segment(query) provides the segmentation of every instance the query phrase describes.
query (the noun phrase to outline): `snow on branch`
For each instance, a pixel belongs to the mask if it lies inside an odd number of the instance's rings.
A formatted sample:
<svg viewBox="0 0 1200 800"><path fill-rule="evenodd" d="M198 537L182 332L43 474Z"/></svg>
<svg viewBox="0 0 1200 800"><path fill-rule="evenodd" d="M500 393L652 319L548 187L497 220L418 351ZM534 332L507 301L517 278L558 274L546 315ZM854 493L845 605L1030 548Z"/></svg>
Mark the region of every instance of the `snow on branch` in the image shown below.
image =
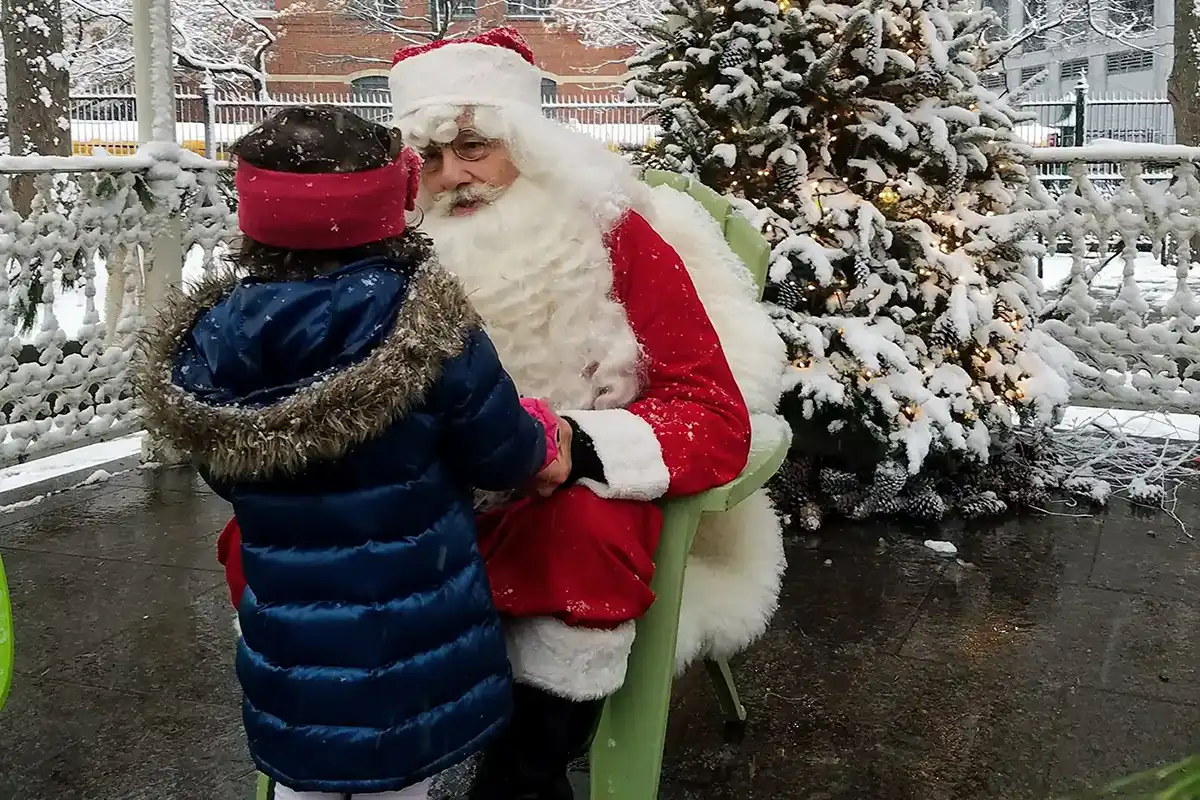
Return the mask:
<svg viewBox="0 0 1200 800"><path fill-rule="evenodd" d="M655 37L646 29L648 25L662 21L664 17L662 0L558 0L552 8L557 27L576 33L585 45L596 47L646 47L655 41Z"/></svg>
<svg viewBox="0 0 1200 800"><path fill-rule="evenodd" d="M1024 0L1015 4L1019 20L1014 28L1008 29L1009 20L999 19L1001 34L994 47L999 58L1019 47L1026 52L1098 38L1120 41L1133 49L1150 50L1150 46L1140 46L1137 41L1154 29L1153 6L1131 0ZM1007 9L1007 3L992 1L983 4L1004 13Z"/></svg>
<svg viewBox="0 0 1200 800"><path fill-rule="evenodd" d="M320 12L314 10L307 13L329 13L363 22L368 31L396 37L398 46L417 45L438 40L456 38L480 32L487 25L485 9L504 0L490 0L486 2L467 0L432 0L420 6L424 13L411 13L409 5L396 0L332 0L321 4Z"/></svg>
<svg viewBox="0 0 1200 800"><path fill-rule="evenodd" d="M276 36L259 18L267 8L259 0L190 0L186 3L175 3L172 8L173 50L179 65L189 69L211 73L220 80L249 81L261 96L266 90L266 56ZM85 88L115 82L127 82L131 76L133 61L132 23L132 0L67 0L62 6L67 39L66 48L74 87Z"/></svg>

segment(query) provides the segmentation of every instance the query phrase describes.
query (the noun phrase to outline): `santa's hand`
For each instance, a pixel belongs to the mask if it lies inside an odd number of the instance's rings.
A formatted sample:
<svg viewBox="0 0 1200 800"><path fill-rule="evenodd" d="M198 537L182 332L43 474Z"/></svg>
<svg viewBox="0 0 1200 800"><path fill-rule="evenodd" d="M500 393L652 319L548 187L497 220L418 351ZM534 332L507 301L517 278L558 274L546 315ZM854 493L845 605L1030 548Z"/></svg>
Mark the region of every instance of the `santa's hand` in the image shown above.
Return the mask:
<svg viewBox="0 0 1200 800"><path fill-rule="evenodd" d="M533 490L542 497L548 497L564 483L569 479L572 465L571 458L571 450L572 428L567 421L559 416L557 435L558 457L535 476L533 486Z"/></svg>

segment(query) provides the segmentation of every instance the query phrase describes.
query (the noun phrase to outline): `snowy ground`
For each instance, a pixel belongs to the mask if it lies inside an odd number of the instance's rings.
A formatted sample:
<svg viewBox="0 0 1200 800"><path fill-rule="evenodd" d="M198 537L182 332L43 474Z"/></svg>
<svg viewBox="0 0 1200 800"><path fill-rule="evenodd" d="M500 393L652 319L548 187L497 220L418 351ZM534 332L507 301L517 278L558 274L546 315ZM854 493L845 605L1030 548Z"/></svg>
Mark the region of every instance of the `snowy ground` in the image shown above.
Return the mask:
<svg viewBox="0 0 1200 800"><path fill-rule="evenodd" d="M1176 289L1175 266L1163 264L1151 253L1138 253L1135 260L1135 276L1143 296L1152 308L1163 307ZM1125 261L1118 255L1102 269L1091 282L1095 296L1108 300L1119 291L1124 279ZM1073 260L1069 254L1056 254L1046 258L1043 263L1042 281L1047 293L1053 293L1069 278ZM1200 294L1200 270L1193 269L1187 281L1193 290ZM1090 269L1099 262L1098 258L1086 262L1086 267Z"/></svg>
<svg viewBox="0 0 1200 800"><path fill-rule="evenodd" d="M54 313L59 325L65 333L68 340L75 340L82 325L86 309L86 297L82 287L63 291L60 283L56 280L55 284ZM95 306L103 321L108 285L108 277L105 263L98 257L95 264ZM185 262L184 269L184 282L194 281L202 276L202 252L197 248L193 248ZM24 343L32 342L43 324L45 313L39 310L32 328L19 336Z"/></svg>
<svg viewBox="0 0 1200 800"><path fill-rule="evenodd" d="M0 497L6 492L25 487L78 471L96 468L109 463L136 455L141 452L143 434L139 432L111 440L73 449L54 455L19 464L0 470Z"/></svg>

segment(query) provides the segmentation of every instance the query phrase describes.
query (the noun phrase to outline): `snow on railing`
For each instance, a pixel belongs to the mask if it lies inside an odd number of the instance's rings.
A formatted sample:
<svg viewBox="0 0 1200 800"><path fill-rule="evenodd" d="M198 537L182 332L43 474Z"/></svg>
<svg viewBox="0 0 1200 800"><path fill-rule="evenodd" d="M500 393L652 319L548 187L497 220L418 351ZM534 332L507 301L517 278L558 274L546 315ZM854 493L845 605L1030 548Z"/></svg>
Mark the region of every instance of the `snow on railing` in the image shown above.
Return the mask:
<svg viewBox="0 0 1200 800"><path fill-rule="evenodd" d="M1041 166L1054 166L1055 176L1040 175L1043 201L1058 211L1042 232L1051 253L1043 262L1043 281L1049 296L1042 327L1071 349L1094 371L1075 380L1074 397L1086 404L1175 411L1200 412L1200 335L1197 331L1200 245L1200 148L1166 145L1099 142L1088 146L1034 149L1030 158Z"/></svg>
<svg viewBox="0 0 1200 800"><path fill-rule="evenodd" d="M131 390L129 364L137 334L148 309L143 308L147 285L155 280L152 244L174 220L182 220L184 248L193 271L210 266L218 249L234 235L237 224L222 191L224 165L204 160L172 144L145 146L134 156L0 157L0 266L0 369L0 467L128 432L139 426Z"/></svg>
<svg viewBox="0 0 1200 800"><path fill-rule="evenodd" d="M133 156L0 158L0 263L0 362L0 466L136 429L138 417L130 390L129 361L137 331L151 309L146 308L147 287L156 280L151 247L173 221L181 222L185 280L202 274L237 233L228 163L209 161L170 143L144 146ZM1200 287L1200 148L1100 143L1081 148L1040 148L1029 157L1046 171L1038 197L1057 212L1039 233L1050 249L1041 266L1048 302L1041 325L1093 368L1075 379L1075 398L1083 404L1200 412L1200 305L1195 294Z"/></svg>

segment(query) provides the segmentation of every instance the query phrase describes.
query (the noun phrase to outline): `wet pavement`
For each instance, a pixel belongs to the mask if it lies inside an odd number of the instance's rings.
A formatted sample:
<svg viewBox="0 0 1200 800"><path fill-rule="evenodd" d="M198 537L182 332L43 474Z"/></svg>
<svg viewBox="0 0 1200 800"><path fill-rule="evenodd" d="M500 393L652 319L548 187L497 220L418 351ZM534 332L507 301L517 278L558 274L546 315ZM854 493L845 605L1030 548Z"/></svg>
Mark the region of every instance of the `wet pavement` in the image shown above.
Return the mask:
<svg viewBox="0 0 1200 800"><path fill-rule="evenodd" d="M726 743L704 670L694 670L679 681L670 726L662 795L667 800L951 800L1043 798L1200 750L1200 545L1184 538L1169 518L1118 505L1095 517L1030 516L944 531L960 544L960 564L921 547L928 530L850 526L791 541L783 606L768 637L734 665L751 719L741 741ZM0 546L13 594L18 660L12 696L0 716L0 800L250 800L254 782L240 727L229 602L213 546L230 510L186 470L131 471L103 484L67 492L0 516ZM1180 506L1185 522L1200 523L1200 492L1188 490ZM453 796L454 778L440 795Z"/></svg>

